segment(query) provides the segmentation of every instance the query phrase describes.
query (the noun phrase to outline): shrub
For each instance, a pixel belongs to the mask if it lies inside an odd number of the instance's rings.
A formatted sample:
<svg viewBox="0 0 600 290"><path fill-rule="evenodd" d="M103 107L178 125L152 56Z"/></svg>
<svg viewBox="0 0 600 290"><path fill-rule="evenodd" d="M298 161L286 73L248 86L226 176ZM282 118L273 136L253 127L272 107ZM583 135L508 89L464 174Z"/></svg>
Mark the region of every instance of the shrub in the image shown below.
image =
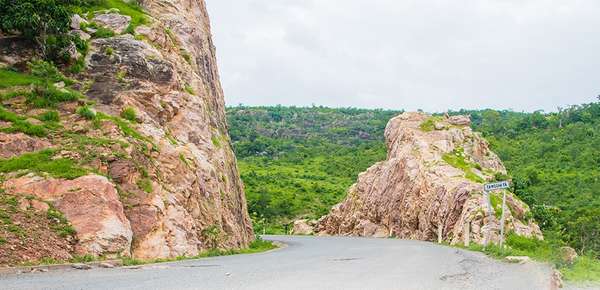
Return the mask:
<svg viewBox="0 0 600 290"><path fill-rule="evenodd" d="M80 107L77 110L77 114L86 119L91 120L95 119L96 115L96 114L88 105Z"/></svg>
<svg viewBox="0 0 600 290"><path fill-rule="evenodd" d="M135 109L132 107L127 107L120 113L121 117L125 119L130 121L135 122L137 118L137 115Z"/></svg>
<svg viewBox="0 0 600 290"><path fill-rule="evenodd" d="M224 240L225 236L221 229L218 225L211 225L201 231L201 234L204 240L210 249L217 249L220 243Z"/></svg>
<svg viewBox="0 0 600 290"><path fill-rule="evenodd" d="M58 103L78 100L80 96L77 92L67 89L57 89L54 85L50 84L42 85L35 86L31 92L26 94L27 103L37 108L42 108L55 107Z"/></svg>
<svg viewBox="0 0 600 290"><path fill-rule="evenodd" d="M47 122L59 122L60 118L59 114L57 111L51 110L53 111L48 111L41 114L38 117L39 120Z"/></svg>
<svg viewBox="0 0 600 290"><path fill-rule="evenodd" d="M15 32L21 33L26 38L33 40L41 47L44 58L61 61L65 60L65 48L71 44L72 37L68 33L71 16L73 7L80 5L86 5L89 1L81 0L21 0L17 1L11 0L0 0L0 31L8 34Z"/></svg>
<svg viewBox="0 0 600 290"><path fill-rule="evenodd" d="M31 71L31 75L44 79L50 82L58 82L63 81L67 84L72 84L73 81L65 77L57 68L53 63L41 60L35 60L28 63L29 70Z"/></svg>
<svg viewBox="0 0 600 290"><path fill-rule="evenodd" d="M151 180L147 178L143 178L143 179L138 180L137 184L139 188L148 193L151 193L153 190L153 188Z"/></svg>
<svg viewBox="0 0 600 290"><path fill-rule="evenodd" d="M107 38L112 37L115 35L114 31L104 27L98 27L95 33L94 34L95 37L100 38Z"/></svg>

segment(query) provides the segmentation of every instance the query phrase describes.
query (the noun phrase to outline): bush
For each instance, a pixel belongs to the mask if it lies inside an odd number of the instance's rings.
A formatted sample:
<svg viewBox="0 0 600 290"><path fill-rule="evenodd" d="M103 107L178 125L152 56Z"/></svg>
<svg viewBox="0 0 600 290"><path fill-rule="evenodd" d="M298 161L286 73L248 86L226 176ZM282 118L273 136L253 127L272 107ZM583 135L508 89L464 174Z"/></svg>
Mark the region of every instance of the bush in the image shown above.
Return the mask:
<svg viewBox="0 0 600 290"><path fill-rule="evenodd" d="M65 102L73 101L78 100L80 96L77 92L67 89L57 89L54 85L50 84L42 85L35 86L33 90L30 93L26 94L27 103L37 108L42 108L55 107L58 103Z"/></svg>
<svg viewBox="0 0 600 290"><path fill-rule="evenodd" d="M74 81L64 76L57 68L52 62L50 62L39 60L35 60L28 63L28 66L30 70L32 75L39 78L44 79L49 82L58 82L63 81L66 85L70 85L74 83Z"/></svg>
<svg viewBox="0 0 600 290"><path fill-rule="evenodd" d="M39 120L47 122L59 122L60 118L60 116L58 112L56 111L48 111L39 115L38 118Z"/></svg>
<svg viewBox="0 0 600 290"><path fill-rule="evenodd" d="M69 26L73 8L76 6L85 5L89 2L85 0L21 0L17 1L11 0L0 0L0 31L8 34L16 32L22 34L25 38L33 40L41 47L44 58L60 61L64 60L65 49L72 43L72 36L68 35Z"/></svg>
<svg viewBox="0 0 600 290"><path fill-rule="evenodd" d="M125 119L130 121L135 122L137 118L137 115L135 109L131 107L127 107L120 113L121 117Z"/></svg>
<svg viewBox="0 0 600 290"><path fill-rule="evenodd" d="M96 114L88 105L80 107L77 110L77 114L86 119L91 120L95 119L96 115Z"/></svg>

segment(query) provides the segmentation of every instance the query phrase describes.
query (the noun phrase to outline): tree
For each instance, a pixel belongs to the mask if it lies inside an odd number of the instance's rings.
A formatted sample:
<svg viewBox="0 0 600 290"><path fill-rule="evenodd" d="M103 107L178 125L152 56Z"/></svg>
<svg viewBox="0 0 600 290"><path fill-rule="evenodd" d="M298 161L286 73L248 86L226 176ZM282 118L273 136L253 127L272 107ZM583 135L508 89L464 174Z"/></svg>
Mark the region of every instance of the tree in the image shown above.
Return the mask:
<svg viewBox="0 0 600 290"><path fill-rule="evenodd" d="M72 14L72 7L84 4L88 2L84 0L0 0L0 31L9 34L19 34L26 38L34 41L38 44L42 51L42 56L46 59L62 61L67 57L65 49L72 44L72 37L68 33L70 21Z"/></svg>

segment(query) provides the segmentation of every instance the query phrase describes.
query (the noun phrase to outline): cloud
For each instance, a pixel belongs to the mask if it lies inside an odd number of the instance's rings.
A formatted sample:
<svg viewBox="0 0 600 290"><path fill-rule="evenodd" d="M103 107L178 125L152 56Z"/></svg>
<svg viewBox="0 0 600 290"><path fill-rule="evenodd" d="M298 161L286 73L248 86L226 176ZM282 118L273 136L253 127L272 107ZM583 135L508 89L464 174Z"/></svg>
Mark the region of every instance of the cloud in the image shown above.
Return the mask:
<svg viewBox="0 0 600 290"><path fill-rule="evenodd" d="M267 105L323 105L339 107L361 107L437 111L464 108L512 108L518 110L552 110L559 106L593 101L600 92L600 16L600 1L590 0L369 0L206 0L210 13L222 80L228 104Z"/></svg>

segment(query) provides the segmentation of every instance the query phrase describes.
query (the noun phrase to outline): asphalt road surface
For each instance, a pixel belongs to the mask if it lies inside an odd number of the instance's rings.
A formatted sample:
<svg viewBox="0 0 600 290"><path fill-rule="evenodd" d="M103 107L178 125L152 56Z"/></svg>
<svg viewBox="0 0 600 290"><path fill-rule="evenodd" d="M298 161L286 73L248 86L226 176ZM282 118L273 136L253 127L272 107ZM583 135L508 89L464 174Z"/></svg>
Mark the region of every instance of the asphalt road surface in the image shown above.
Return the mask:
<svg viewBox="0 0 600 290"><path fill-rule="evenodd" d="M177 289L221 290L228 289L255 289L260 290L309 289L345 290L356 289L396 289L400 290L425 289L492 289L523 290L550 289L550 267L538 263L511 264L491 259L480 253L470 252L424 242L403 240L338 237L310 237L266 236L266 239L284 242L287 247L273 251L257 254L219 257L143 266L137 269L104 269L55 271L40 273L0 276L0 289Z"/></svg>

